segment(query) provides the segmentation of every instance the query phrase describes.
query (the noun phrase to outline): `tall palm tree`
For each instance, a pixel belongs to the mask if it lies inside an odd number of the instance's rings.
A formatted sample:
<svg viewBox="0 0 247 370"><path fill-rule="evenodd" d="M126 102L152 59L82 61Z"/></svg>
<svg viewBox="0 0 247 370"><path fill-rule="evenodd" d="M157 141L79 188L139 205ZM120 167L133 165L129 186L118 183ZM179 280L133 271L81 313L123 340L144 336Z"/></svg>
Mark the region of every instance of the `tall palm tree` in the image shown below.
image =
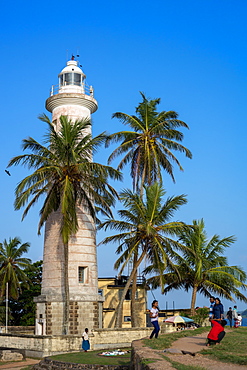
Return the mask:
<svg viewBox="0 0 247 370"><path fill-rule="evenodd" d="M164 290L165 294L173 289L185 289L185 292L192 288L191 307L191 314L194 315L194 311L197 293L200 293L207 297L216 294L230 300L234 301L233 295L242 301L247 302L247 297L238 290L241 289L246 290L247 286L245 283L247 278L246 274L243 269L237 266L228 266L227 259L223 254L224 250L232 245L235 240L234 235L221 239L218 235L214 235L209 241L207 238L203 219L198 221L193 221L193 228L183 230L179 239L187 248L182 251L182 256L175 254L174 262L177 272L173 271L174 266L168 266L167 272L163 277L167 285ZM160 277L158 275L148 280L155 288L160 285L159 281ZM145 270L147 274L156 269L154 265Z"/></svg>
<svg viewBox="0 0 247 370"><path fill-rule="evenodd" d="M23 254L27 253L30 246L29 242L21 244L21 240L17 237L13 238L10 238L8 242L5 238L3 242L4 243L0 243L0 296L3 297L6 292L6 285L8 282L8 293L10 298L17 299L21 290L21 286L23 287L28 286L28 278L23 270L24 269L31 266L31 259L23 257Z"/></svg>
<svg viewBox="0 0 247 370"><path fill-rule="evenodd" d="M92 161L92 156L105 140L105 134L103 133L93 138L88 132L91 124L89 119L72 121L66 116L60 116L60 128L58 132L45 114L39 118L48 124L48 131L44 139L44 144L39 143L31 137L23 140L23 150L30 150L32 154L24 154L11 159L9 166L21 164L35 171L26 177L16 186L15 210L25 207L22 219L27 215L30 208L43 196L44 202L40 212L40 219L38 227L38 234L45 222L52 213L59 210L61 214L61 234L64 247L64 261L65 266L64 283L65 289L64 332L67 333L68 323L69 297L68 272L68 244L70 236L75 234L78 230L77 207L82 205L97 222L96 212L101 212L107 215L111 215L111 207L114 203L117 193L108 182L108 177L114 179L121 179L120 173L112 168Z"/></svg>
<svg viewBox="0 0 247 370"><path fill-rule="evenodd" d="M106 147L115 142L120 142L120 144L109 157L108 162L111 163L116 157L124 155L117 168L121 170L126 164L131 163L131 176L133 179L133 191L142 190L144 184L150 185L156 181L162 182L161 169L163 168L172 178L175 183L173 171L173 163L177 164L180 170L184 170L172 151L178 151L184 153L188 158L192 158L191 152L180 143L183 139L183 134L177 129L181 127L189 128L186 123L178 119L178 114L174 111L163 111L159 113L156 106L160 103L160 99L148 100L142 92L141 94L143 100L136 109L136 115L129 115L125 113L117 112L112 115L117 118L125 125L129 126L131 130L118 132L108 136L106 143Z"/></svg>
<svg viewBox="0 0 247 370"><path fill-rule="evenodd" d="M150 185L157 181L162 182L161 168L163 168L171 177L175 183L173 172L173 163L177 164L180 170L184 170L172 151L178 151L184 153L187 157L192 158L191 152L180 143L183 139L183 134L177 129L181 127L189 128L186 123L178 119L178 114L173 111L163 111L159 113L156 106L160 103L160 99L150 100L141 92L142 101L136 109L136 115L130 115L118 112L112 116L118 118L122 123L130 127L131 131L121 131L108 136L106 146L113 142L120 142L120 145L113 151L108 160L109 164L118 156L124 155L117 168L121 170L126 164L130 163L131 167L131 176L133 180L133 191L138 191L142 196L143 184ZM131 306L134 311L135 301L136 282L137 276L135 275L133 281L133 292L131 300ZM138 258L138 248L131 261L134 267ZM132 313L132 325L135 326L135 315Z"/></svg>
<svg viewBox="0 0 247 370"><path fill-rule="evenodd" d="M101 224L100 228L116 230L120 233L105 238L100 244L106 244L112 242L120 243L116 253L121 254L114 266L117 270L121 265L120 275L127 264L136 252L136 250L141 251L139 255L124 289L117 311L115 327L121 327L122 323L122 309L125 296L132 283L133 278L142 261L146 258L151 264L155 262L160 268L160 274L162 277L167 261L172 263L171 259L174 249L179 249L184 248L182 244L173 239L177 234L188 227L184 223L170 221L174 213L179 207L187 202L184 195L174 197L170 197L165 201L162 199L165 193L160 184L154 182L153 186L145 187L145 198L129 190L125 190L120 193L120 198L126 209L117 211L122 220L109 219Z"/></svg>

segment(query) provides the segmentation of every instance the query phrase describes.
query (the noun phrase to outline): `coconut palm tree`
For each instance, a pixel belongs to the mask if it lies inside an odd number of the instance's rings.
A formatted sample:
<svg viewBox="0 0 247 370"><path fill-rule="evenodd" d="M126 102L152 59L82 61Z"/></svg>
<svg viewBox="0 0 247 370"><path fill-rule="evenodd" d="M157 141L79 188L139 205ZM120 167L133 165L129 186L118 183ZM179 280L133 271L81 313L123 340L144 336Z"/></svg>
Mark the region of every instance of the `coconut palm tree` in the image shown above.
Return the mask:
<svg viewBox="0 0 247 370"><path fill-rule="evenodd" d="M122 323L122 309L124 300L127 292L132 283L133 278L142 261L146 258L151 264L155 263L160 269L160 275L162 276L167 262L172 263L171 259L174 249L179 249L184 248L182 244L173 239L173 238L187 228L185 224L181 222L170 221L174 213L179 207L187 202L184 195L172 197L168 197L166 201L162 199L165 193L160 184L154 182L153 186L145 187L145 197L140 196L140 194L134 193L130 190L125 190L120 193L120 197L125 209L117 211L122 220L109 219L101 224L100 228L113 230L117 230L118 234L106 237L100 244L107 244L111 242L116 242L120 244L116 251L120 256L114 266L117 270L120 266L120 275L137 250L140 251L135 265L126 284L117 310L115 327L121 327Z"/></svg>
<svg viewBox="0 0 247 370"><path fill-rule="evenodd" d="M106 143L106 147L115 142L120 142L120 144L109 157L108 163L110 163L118 156L124 155L117 168L121 170L126 164L130 163L131 167L131 176L133 180L133 191L138 191L142 194L144 184L150 185L157 181L162 182L161 169L164 169L172 178L175 183L175 179L173 173L173 163L177 164L181 171L183 167L173 153L173 151L183 152L187 157L192 158L191 152L180 143L183 139L183 134L177 129L181 127L189 128L186 123L178 119L178 114L173 111L163 111L159 113L156 106L160 103L160 99L148 100L142 92L142 101L136 109L136 115L131 116L124 113L118 112L112 115L117 118L124 124L130 127L131 130L118 132L108 136ZM131 306L134 311L135 301L136 280L137 276L134 276L133 283L133 292L131 300ZM138 258L138 251L137 249L131 262L134 267ZM132 313L132 325L135 326L135 315Z"/></svg>
<svg viewBox="0 0 247 370"><path fill-rule="evenodd" d="M164 294L174 289L183 289L187 291L192 288L191 307L191 314L194 315L194 311L197 293L200 293L207 297L216 294L230 300L234 301L233 295L242 301L247 302L247 298L239 289L246 290L247 286L245 283L247 278L246 274L241 267L235 266L228 266L227 259L223 254L224 250L232 245L236 238L232 236L220 239L219 235L215 235L208 241L203 220L193 220L193 228L183 230L178 240L188 248L182 251L182 255L176 254L173 261L174 266L168 266L167 271L163 277L167 285L164 290ZM155 276L147 280L156 289L160 284L160 275ZM146 269L146 273L157 271L159 270L153 265ZM175 265L176 272L173 271Z"/></svg>
<svg viewBox="0 0 247 370"><path fill-rule="evenodd" d="M117 112L112 115L117 118L125 125L129 126L131 130L119 132L109 135L106 142L107 147L111 143L120 142L120 144L109 157L108 162L111 163L116 157L124 155L117 168L120 171L126 164L130 163L131 167L131 176L133 179L133 191L143 190L143 184L150 185L156 181L162 182L161 169L164 169L171 177L175 183L173 171L173 163L179 166L179 170L184 170L172 151L176 151L184 153L188 158L192 158L191 152L180 143L183 139L183 134L177 129L181 127L189 128L186 123L178 119L178 114L174 111L167 111L157 112L157 106L160 102L160 99L148 100L142 92L141 95L143 100L136 109L136 115L129 115L125 113Z"/></svg>
<svg viewBox="0 0 247 370"><path fill-rule="evenodd" d="M108 182L108 178L121 179L120 173L112 168L92 161L92 156L105 140L105 134L103 133L93 138L89 132L91 124L89 120L78 120L74 122L66 116L60 116L60 128L58 132L45 114L39 118L48 124L48 130L42 145L31 137L23 140L23 150L30 150L31 154L24 154L11 159L9 166L21 164L35 171L23 179L16 187L15 210L25 207L22 219L26 216L31 207L43 196L44 202L40 212L40 219L38 227L38 234L45 222L52 213L59 210L61 214L61 234L64 246L65 275L64 280L65 291L64 332L67 333L69 302L68 271L68 244L70 236L75 234L78 230L77 207L82 205L97 222L96 212L101 212L107 215L111 215L111 207L114 203L117 193Z"/></svg>
<svg viewBox="0 0 247 370"><path fill-rule="evenodd" d="M23 257L23 254L27 253L30 246L29 242L21 244L21 240L17 237L14 238L10 238L8 242L5 238L3 242L4 243L0 243L0 296L3 297L6 293L6 285L8 282L8 294L10 298L17 299L21 291L21 287L28 287L28 278L23 270L24 269L31 266L31 259Z"/></svg>

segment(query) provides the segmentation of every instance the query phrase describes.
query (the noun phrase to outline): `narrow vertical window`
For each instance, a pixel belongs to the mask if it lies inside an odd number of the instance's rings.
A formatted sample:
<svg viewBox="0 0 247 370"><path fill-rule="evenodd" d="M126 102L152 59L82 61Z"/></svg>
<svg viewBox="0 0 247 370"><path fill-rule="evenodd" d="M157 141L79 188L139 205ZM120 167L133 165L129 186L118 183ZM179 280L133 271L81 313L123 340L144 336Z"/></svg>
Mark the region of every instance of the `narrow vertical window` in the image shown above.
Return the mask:
<svg viewBox="0 0 247 370"><path fill-rule="evenodd" d="M85 267L83 267L79 266L78 269L78 279L79 283L85 283Z"/></svg>

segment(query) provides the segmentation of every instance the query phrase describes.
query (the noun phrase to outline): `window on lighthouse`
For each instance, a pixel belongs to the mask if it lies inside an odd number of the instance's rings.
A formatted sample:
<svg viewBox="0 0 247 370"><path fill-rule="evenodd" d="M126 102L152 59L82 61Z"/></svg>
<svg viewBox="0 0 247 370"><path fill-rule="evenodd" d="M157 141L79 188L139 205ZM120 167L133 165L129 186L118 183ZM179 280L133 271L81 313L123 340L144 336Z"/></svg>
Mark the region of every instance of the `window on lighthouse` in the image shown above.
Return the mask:
<svg viewBox="0 0 247 370"><path fill-rule="evenodd" d="M69 85L73 84L73 73L65 73L64 76L64 85Z"/></svg>
<svg viewBox="0 0 247 370"><path fill-rule="evenodd" d="M85 278L86 278L85 274L86 268L84 267L79 266L78 269L78 279L79 283L85 283Z"/></svg>
<svg viewBox="0 0 247 370"><path fill-rule="evenodd" d="M81 84L81 75L77 73L74 73L74 84L80 86Z"/></svg>

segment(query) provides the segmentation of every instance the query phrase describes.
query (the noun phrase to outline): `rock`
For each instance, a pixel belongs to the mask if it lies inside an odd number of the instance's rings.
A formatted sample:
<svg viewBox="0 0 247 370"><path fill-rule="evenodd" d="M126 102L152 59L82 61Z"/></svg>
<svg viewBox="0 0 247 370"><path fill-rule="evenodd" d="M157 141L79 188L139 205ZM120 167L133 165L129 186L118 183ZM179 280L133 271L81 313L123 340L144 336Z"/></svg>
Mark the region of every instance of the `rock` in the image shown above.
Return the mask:
<svg viewBox="0 0 247 370"><path fill-rule="evenodd" d="M178 349L172 348L168 348L163 351L165 352L178 354L182 354L182 351Z"/></svg>
<svg viewBox="0 0 247 370"><path fill-rule="evenodd" d="M10 350L2 350L0 354L0 361L6 362L7 361L19 361L23 360L23 355L21 353L12 351Z"/></svg>

